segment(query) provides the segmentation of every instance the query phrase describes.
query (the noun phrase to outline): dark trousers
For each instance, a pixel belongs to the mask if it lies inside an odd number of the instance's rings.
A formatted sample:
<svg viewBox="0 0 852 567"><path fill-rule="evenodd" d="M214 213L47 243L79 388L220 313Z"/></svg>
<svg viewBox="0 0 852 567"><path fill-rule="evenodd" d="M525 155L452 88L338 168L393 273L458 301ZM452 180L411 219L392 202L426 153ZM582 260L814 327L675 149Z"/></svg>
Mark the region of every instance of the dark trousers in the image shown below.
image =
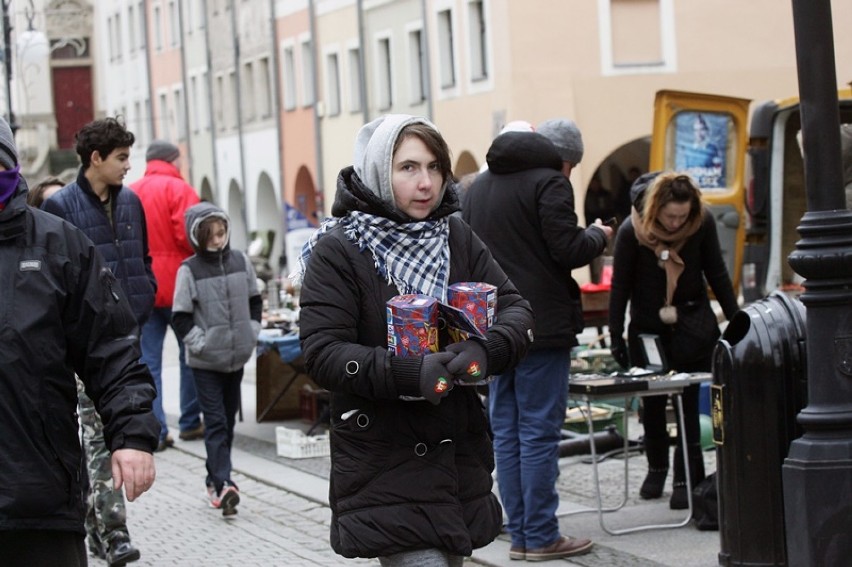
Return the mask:
<svg viewBox="0 0 852 567"><path fill-rule="evenodd" d="M233 372L219 372L196 368L192 369L195 381L198 398L204 418L205 427L204 436L207 457L206 462L207 474L206 485L214 487L218 494L226 481L231 483L231 454L236 416L240 402L240 386L243 375L243 368Z"/></svg>
<svg viewBox="0 0 852 567"><path fill-rule="evenodd" d="M60 565L64 567L84 567L88 566L85 544L84 534L75 532L52 530L10 530L0 532L0 565L7 567L52 567Z"/></svg>

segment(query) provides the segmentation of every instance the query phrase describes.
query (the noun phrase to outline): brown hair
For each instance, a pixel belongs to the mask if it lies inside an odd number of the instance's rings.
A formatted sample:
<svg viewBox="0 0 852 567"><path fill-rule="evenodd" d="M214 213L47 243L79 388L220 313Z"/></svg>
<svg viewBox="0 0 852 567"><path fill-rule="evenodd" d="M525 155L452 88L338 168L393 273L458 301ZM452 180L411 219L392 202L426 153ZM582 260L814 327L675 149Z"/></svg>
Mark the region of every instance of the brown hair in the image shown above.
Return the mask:
<svg viewBox="0 0 852 567"><path fill-rule="evenodd" d="M51 176L46 178L29 190L27 197L27 204L33 207L40 208L44 200L44 194L46 189L53 186L58 186L63 187L66 183L59 178L54 176Z"/></svg>
<svg viewBox="0 0 852 567"><path fill-rule="evenodd" d="M226 219L219 215L215 215L206 218L199 224L196 233L198 244L201 249L206 249L207 247L213 231L213 224L216 222L222 223L226 231L228 231L228 223Z"/></svg>
<svg viewBox="0 0 852 567"><path fill-rule="evenodd" d="M399 147L404 139L409 136L414 136L420 139L435 156L441 172L444 185L449 181L453 179L450 151L446 142L439 132L432 126L422 123L414 123L406 126L401 130L394 144L392 155L395 155Z"/></svg>
<svg viewBox="0 0 852 567"><path fill-rule="evenodd" d="M646 233L650 233L657 222L657 216L662 208L669 203L690 203L690 213L685 223L689 223L702 214L701 195L700 191L690 176L674 172L669 172L658 175L646 191L641 219L642 227Z"/></svg>

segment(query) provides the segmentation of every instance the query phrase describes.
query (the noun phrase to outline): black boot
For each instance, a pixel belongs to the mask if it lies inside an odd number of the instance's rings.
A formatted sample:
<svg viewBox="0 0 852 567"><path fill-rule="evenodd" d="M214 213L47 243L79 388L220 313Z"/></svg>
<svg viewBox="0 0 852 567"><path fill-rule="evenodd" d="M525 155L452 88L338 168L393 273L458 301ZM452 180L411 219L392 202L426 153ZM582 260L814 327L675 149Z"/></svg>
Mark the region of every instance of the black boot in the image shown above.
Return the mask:
<svg viewBox="0 0 852 567"><path fill-rule="evenodd" d="M648 472L644 481L640 489L640 497L643 499L653 499L660 498L662 495L669 468L669 439L668 437L660 439L644 439L645 452L648 463Z"/></svg>
<svg viewBox="0 0 852 567"><path fill-rule="evenodd" d="M679 444L676 450L675 456L673 490L670 502L670 509L676 510L683 509L687 509L689 506L687 490L691 490L700 482L705 478L704 460L701 445L691 443L687 445L687 452L690 469L690 476L691 486L687 487L685 476L685 471L683 466L682 451Z"/></svg>

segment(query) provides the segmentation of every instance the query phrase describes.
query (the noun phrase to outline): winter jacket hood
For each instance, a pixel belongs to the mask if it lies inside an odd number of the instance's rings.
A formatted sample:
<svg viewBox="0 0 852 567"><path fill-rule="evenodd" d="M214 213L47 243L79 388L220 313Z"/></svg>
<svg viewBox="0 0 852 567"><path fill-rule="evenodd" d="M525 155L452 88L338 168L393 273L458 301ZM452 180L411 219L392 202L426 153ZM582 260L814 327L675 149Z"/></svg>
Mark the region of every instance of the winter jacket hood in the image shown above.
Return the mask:
<svg viewBox="0 0 852 567"><path fill-rule="evenodd" d="M543 135L533 132L506 132L496 137L489 148L486 159L490 171L496 174L510 174L537 168L553 169L561 172L563 162L552 142Z"/></svg>
<svg viewBox="0 0 852 567"><path fill-rule="evenodd" d="M230 244L230 221L228 215L223 210L209 202L202 202L187 209L185 216L185 226L187 237L195 253L201 256L217 255L220 252L211 252L202 248L199 239L199 229L202 222L210 218L217 218L221 220L225 223L226 233L226 243L223 251L229 250Z"/></svg>
<svg viewBox="0 0 852 567"><path fill-rule="evenodd" d="M389 114L380 117L363 126L359 131L356 138L353 165L355 172L364 183L364 187L378 196L381 200L391 204L395 204L391 181L393 150L402 129L411 124L424 124L437 131L437 127L425 118L401 114Z"/></svg>

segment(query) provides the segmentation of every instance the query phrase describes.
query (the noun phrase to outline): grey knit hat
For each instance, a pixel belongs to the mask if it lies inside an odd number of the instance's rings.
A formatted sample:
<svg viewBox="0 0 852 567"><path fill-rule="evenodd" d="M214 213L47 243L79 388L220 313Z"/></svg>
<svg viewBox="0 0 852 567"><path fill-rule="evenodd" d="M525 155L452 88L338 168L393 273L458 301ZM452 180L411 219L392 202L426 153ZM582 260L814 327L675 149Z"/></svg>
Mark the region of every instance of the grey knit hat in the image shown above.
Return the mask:
<svg viewBox="0 0 852 567"><path fill-rule="evenodd" d="M575 165L579 164L583 158L584 148L581 132L574 121L560 118L547 120L543 122L537 127L536 131L546 137L555 145L558 152L563 161L567 161Z"/></svg>
<svg viewBox="0 0 852 567"><path fill-rule="evenodd" d="M18 159L17 148L14 136L8 123L3 117L0 117L0 163L8 170L14 169L18 164Z"/></svg>
<svg viewBox="0 0 852 567"><path fill-rule="evenodd" d="M155 140L150 143L146 153L146 161L159 160L167 162L172 162L180 156L180 150L176 145L164 140Z"/></svg>

